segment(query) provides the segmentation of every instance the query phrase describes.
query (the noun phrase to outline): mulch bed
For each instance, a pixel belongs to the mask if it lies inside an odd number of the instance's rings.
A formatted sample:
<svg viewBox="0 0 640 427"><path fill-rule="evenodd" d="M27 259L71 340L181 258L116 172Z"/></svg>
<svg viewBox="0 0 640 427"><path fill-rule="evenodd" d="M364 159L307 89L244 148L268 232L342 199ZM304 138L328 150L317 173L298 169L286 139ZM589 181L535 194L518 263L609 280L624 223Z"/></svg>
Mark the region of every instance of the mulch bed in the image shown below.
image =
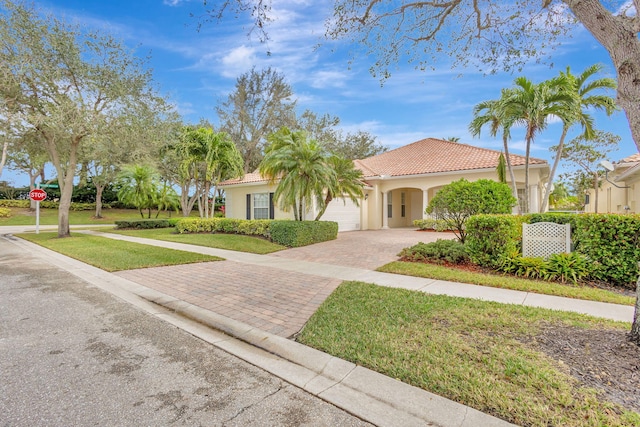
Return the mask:
<svg viewBox="0 0 640 427"><path fill-rule="evenodd" d="M640 347L627 340L627 332L618 330L600 329L582 329L570 326L546 324L536 336L531 337L533 344L546 354L568 369L568 373L586 386L594 388L600 391L605 399L621 405L630 410L640 412Z"/></svg>

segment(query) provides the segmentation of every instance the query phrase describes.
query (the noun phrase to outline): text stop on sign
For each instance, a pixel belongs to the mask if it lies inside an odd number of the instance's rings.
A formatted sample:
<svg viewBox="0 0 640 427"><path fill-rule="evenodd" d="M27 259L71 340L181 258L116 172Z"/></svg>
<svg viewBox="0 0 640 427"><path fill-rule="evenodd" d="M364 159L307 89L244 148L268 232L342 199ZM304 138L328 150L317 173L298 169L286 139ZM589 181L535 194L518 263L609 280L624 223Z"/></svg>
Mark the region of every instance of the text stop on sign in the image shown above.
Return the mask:
<svg viewBox="0 0 640 427"><path fill-rule="evenodd" d="M29 192L29 197L31 200L39 202L45 200L47 196L47 194L44 190L40 189L34 189Z"/></svg>

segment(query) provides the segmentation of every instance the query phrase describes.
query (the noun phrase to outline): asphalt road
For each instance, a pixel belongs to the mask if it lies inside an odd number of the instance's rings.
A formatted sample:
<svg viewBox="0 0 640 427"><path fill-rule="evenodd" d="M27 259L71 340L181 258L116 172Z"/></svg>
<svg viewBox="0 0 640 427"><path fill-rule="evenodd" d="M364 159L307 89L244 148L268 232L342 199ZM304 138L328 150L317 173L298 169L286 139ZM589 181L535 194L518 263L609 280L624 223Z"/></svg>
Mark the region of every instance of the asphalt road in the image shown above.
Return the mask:
<svg viewBox="0 0 640 427"><path fill-rule="evenodd" d="M70 274L32 256L23 249L0 238L0 426L299 426L364 426L368 424L274 376L237 358L98 289Z"/></svg>

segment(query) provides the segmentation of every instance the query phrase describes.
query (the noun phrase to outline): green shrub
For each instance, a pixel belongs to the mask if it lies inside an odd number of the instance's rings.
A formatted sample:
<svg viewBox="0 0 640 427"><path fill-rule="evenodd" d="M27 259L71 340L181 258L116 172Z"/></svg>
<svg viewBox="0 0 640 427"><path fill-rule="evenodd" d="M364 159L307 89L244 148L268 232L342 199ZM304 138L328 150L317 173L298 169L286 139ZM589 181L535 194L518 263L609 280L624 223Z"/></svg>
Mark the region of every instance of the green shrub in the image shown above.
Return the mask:
<svg viewBox="0 0 640 427"><path fill-rule="evenodd" d="M398 256L407 261L427 261L435 263L440 263L447 262L455 264L460 264L468 262L469 258L464 245L457 240L438 239L436 242L426 243L419 243L411 247L403 249Z"/></svg>
<svg viewBox="0 0 640 427"><path fill-rule="evenodd" d="M270 227L273 220L247 220L219 217L213 218L180 218L175 225L177 232L182 234L189 233L226 233L235 234L254 235L270 238Z"/></svg>
<svg viewBox="0 0 640 427"><path fill-rule="evenodd" d="M422 219L414 220L413 223L414 226L422 230L433 230L441 232L444 231L451 231L446 221L439 219L426 218L428 219Z"/></svg>
<svg viewBox="0 0 640 427"><path fill-rule="evenodd" d="M521 241L523 217L511 215L476 215L468 219L466 223L467 238L465 243L467 252L472 262L479 265L494 268L498 266L502 258L506 256L512 256L518 253Z"/></svg>
<svg viewBox="0 0 640 427"><path fill-rule="evenodd" d="M10 217L10 213L11 213L10 209L6 208L0 208L0 218L6 218Z"/></svg>
<svg viewBox="0 0 640 427"><path fill-rule="evenodd" d="M169 220L163 219L148 219L146 220L141 220L119 221L115 221L116 229L148 229L165 228L169 228L174 227Z"/></svg>
<svg viewBox="0 0 640 427"><path fill-rule="evenodd" d="M533 279L549 280L550 278L548 274L547 263L544 258L538 257L526 257L509 255L500 258L498 269L503 272L526 278Z"/></svg>
<svg viewBox="0 0 640 427"><path fill-rule="evenodd" d="M237 228L237 233L247 235L254 235L268 237L271 220L241 220Z"/></svg>
<svg viewBox="0 0 640 427"><path fill-rule="evenodd" d="M30 208L30 200L0 200L0 207ZM96 203L70 203L70 211L79 211L96 210ZM45 200L40 203L40 207L46 209L59 209L59 202ZM112 207L108 204L103 204L103 209L108 209Z"/></svg>
<svg viewBox="0 0 640 427"><path fill-rule="evenodd" d="M289 247L298 247L330 240L337 239L338 227L337 222L327 221L302 221L280 220L273 220L270 226L271 241Z"/></svg>
<svg viewBox="0 0 640 427"><path fill-rule="evenodd" d="M545 259L541 257L523 257L515 255L502 257L497 269L503 272L531 279L538 279L550 281L558 281L565 283L569 281L575 284L589 276L591 270L590 265L590 260L585 256L575 252L569 253L554 254Z"/></svg>
<svg viewBox="0 0 640 427"><path fill-rule="evenodd" d="M443 187L429 202L426 213L434 215L436 219L442 219L447 223L447 227L453 231L463 244L467 235L466 222L471 216L481 214L505 214L510 213L512 208L517 202L508 185L486 179L470 182L463 178Z"/></svg>
<svg viewBox="0 0 640 427"><path fill-rule="evenodd" d="M30 201L28 200L20 200L2 199L4 200L0 200L0 207L4 207L9 208L9 207L22 208L29 208L30 206Z"/></svg>
<svg viewBox="0 0 640 427"><path fill-rule="evenodd" d="M635 289L635 283L639 274L637 264L640 260L640 215L590 214L577 215L575 235L575 250L593 260L591 276L597 280L601 280L614 285Z"/></svg>
<svg viewBox="0 0 640 427"><path fill-rule="evenodd" d="M589 258L576 252L569 253L553 254L547 258L547 270L551 281L552 280L557 280L563 283L570 281L574 284L589 276L591 272L591 266L592 264Z"/></svg>

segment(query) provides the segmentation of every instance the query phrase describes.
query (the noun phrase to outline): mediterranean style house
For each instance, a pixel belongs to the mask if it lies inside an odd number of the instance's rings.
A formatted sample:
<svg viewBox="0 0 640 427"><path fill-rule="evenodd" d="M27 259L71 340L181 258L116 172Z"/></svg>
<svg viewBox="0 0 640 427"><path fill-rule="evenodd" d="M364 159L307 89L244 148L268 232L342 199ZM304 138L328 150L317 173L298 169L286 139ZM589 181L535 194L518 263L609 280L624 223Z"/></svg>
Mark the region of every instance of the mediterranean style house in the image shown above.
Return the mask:
<svg viewBox="0 0 640 427"><path fill-rule="evenodd" d="M613 163L614 170L607 174L607 179L603 180L599 189L597 197L593 189L588 192L585 202L584 212L613 213L640 213L640 153L625 158L617 162Z"/></svg>
<svg viewBox="0 0 640 427"><path fill-rule="evenodd" d="M337 221L340 231L411 227L414 220L427 217L425 210L429 202L442 187L461 178L473 181L480 179L498 179L496 170L500 152L455 142L432 138L427 138L369 158L354 161L355 167L363 172L364 182L364 196L357 204L348 199L334 199L320 220ZM226 181L220 184L226 195L225 213L227 217L242 219L293 219L293 213L279 210L273 200L274 185L268 185L267 180L257 173L250 173L239 179ZM545 160L530 158L529 178L530 194L529 206L531 212L538 212L549 173L549 166ZM518 193L522 203L525 178L524 169L525 157L516 155L510 155L517 183ZM306 219L314 219L318 210L316 206L309 206Z"/></svg>

